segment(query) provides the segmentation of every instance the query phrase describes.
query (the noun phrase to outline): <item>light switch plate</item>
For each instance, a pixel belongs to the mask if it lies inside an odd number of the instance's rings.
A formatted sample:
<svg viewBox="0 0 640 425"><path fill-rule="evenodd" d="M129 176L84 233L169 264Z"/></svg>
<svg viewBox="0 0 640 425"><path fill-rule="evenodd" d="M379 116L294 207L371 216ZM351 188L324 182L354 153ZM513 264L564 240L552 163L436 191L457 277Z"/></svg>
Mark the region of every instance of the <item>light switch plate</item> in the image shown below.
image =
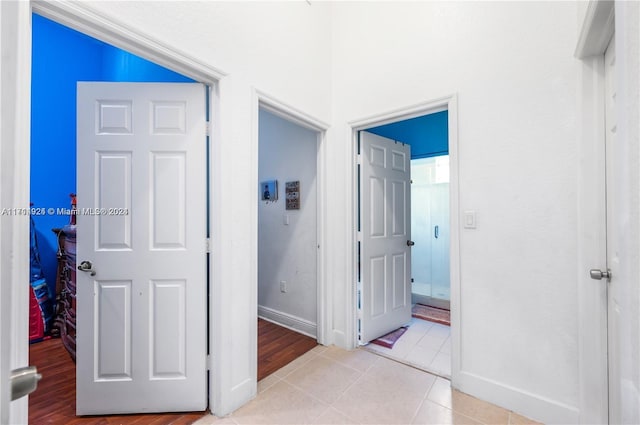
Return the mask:
<svg viewBox="0 0 640 425"><path fill-rule="evenodd" d="M476 211L470 210L464 212L464 228L469 229L476 229L477 222L476 217Z"/></svg>

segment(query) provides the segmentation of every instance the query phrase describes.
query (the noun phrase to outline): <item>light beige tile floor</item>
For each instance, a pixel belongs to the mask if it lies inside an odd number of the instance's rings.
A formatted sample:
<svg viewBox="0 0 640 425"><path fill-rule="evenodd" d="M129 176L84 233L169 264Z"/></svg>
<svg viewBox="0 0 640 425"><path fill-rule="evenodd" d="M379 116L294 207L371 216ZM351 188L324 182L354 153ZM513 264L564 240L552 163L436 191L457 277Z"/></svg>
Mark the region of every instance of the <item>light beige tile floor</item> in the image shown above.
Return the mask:
<svg viewBox="0 0 640 425"><path fill-rule="evenodd" d="M348 351L333 347L318 346L312 350L258 383L258 396L226 418L207 416L197 421L197 425L220 424L532 424L536 423L519 415L452 389L448 380L361 349Z"/></svg>
<svg viewBox="0 0 640 425"><path fill-rule="evenodd" d="M374 344L368 344L365 349L390 358L395 359L431 373L447 378L451 377L451 344L450 327L416 318L412 318L407 330L398 340L391 349Z"/></svg>

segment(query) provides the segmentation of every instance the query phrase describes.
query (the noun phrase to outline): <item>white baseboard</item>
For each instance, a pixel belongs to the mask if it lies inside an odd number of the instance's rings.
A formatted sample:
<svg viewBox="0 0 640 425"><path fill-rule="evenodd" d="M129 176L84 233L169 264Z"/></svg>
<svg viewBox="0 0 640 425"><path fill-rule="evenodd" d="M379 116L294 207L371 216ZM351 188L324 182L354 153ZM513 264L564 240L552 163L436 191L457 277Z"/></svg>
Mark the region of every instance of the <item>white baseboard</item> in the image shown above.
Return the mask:
<svg viewBox="0 0 640 425"><path fill-rule="evenodd" d="M317 324L290 314L282 312L263 306L258 306L258 317L303 334L317 339Z"/></svg>
<svg viewBox="0 0 640 425"><path fill-rule="evenodd" d="M479 376L465 371L460 371L457 389L468 394L499 406L536 421L548 424L579 424L579 409L573 406L568 405L511 387Z"/></svg>
<svg viewBox="0 0 640 425"><path fill-rule="evenodd" d="M325 345L334 345L343 349L348 350L356 348L354 343L348 344L345 332L338 330L334 329L331 334L333 339L330 343Z"/></svg>

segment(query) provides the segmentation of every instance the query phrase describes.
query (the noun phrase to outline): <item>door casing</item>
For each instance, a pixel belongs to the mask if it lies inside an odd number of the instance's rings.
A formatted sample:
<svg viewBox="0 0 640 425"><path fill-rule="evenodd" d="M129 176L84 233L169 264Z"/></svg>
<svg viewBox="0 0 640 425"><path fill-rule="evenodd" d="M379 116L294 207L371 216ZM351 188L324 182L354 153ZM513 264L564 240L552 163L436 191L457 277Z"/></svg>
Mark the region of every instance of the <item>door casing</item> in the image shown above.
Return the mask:
<svg viewBox="0 0 640 425"><path fill-rule="evenodd" d="M605 281L595 281L589 278L589 269L594 268L606 269L605 178L604 159L605 155L604 52L614 31L614 2L597 0L588 4L574 56L582 60L579 83L581 102L581 122L578 146L581 164L578 191L578 202L580 213L578 223L579 245L578 260L578 301L579 317L578 363L580 380L579 387L579 423L608 423L607 324L607 287Z"/></svg>
<svg viewBox="0 0 640 425"><path fill-rule="evenodd" d="M13 179L1 179L0 184L0 208L29 208L30 117L31 67L31 6L25 2L0 2L0 41L2 48L2 59L0 63L0 139L0 163L4 175L13 176ZM19 216L3 215L0 219L0 229L2 233L0 278L2 282L3 298L0 302L0 360L0 423L27 423L28 413L28 397L10 402L9 374L11 370L28 365L28 285L24 284L29 268L29 221L26 215Z"/></svg>
<svg viewBox="0 0 640 425"><path fill-rule="evenodd" d="M258 145L259 141L258 132L258 122L259 110L262 109L297 125L317 133L316 182L316 196L317 200L316 223L316 238L318 246L316 261L317 312L316 325L316 340L321 344L326 345L330 343L327 332L330 327L328 321L330 317L327 313L330 302L326 279L326 222L327 218L326 209L326 190L324 186L324 173L326 161L326 133L330 125L306 113L295 108L260 90L254 89L253 96L254 114L253 123L252 152L256 153L252 169L255 173L255 181L258 182ZM257 299L257 279L255 279L256 284L253 290ZM257 226L255 234L257 235Z"/></svg>
<svg viewBox="0 0 640 425"><path fill-rule="evenodd" d="M349 259L350 265L352 287L345 302L348 310L347 314L346 339L350 348L356 348L358 341L357 318L357 294L358 254L357 243L358 239L357 228L359 209L357 197L358 191L358 169L357 165L358 143L358 131L373 127L413 118L424 115L448 110L448 121L450 168L450 239L451 315L451 341L452 345L451 364L451 373L452 386L457 387L460 370L461 348L460 339L461 320L460 301L460 278L459 207L458 124L457 93L448 96L365 118L349 122L352 147L352 176L353 186L351 240L352 254Z"/></svg>

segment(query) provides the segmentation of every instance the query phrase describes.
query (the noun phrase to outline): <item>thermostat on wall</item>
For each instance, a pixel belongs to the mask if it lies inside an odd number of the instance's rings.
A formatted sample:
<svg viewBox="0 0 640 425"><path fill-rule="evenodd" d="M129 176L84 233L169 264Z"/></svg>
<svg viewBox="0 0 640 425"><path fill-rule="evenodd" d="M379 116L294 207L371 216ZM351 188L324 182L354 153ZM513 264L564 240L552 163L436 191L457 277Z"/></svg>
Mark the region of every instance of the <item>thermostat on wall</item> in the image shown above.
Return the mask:
<svg viewBox="0 0 640 425"><path fill-rule="evenodd" d="M261 200L267 202L271 201L275 201L278 199L278 195L277 180L267 180L269 181L264 181L260 183L260 188Z"/></svg>

